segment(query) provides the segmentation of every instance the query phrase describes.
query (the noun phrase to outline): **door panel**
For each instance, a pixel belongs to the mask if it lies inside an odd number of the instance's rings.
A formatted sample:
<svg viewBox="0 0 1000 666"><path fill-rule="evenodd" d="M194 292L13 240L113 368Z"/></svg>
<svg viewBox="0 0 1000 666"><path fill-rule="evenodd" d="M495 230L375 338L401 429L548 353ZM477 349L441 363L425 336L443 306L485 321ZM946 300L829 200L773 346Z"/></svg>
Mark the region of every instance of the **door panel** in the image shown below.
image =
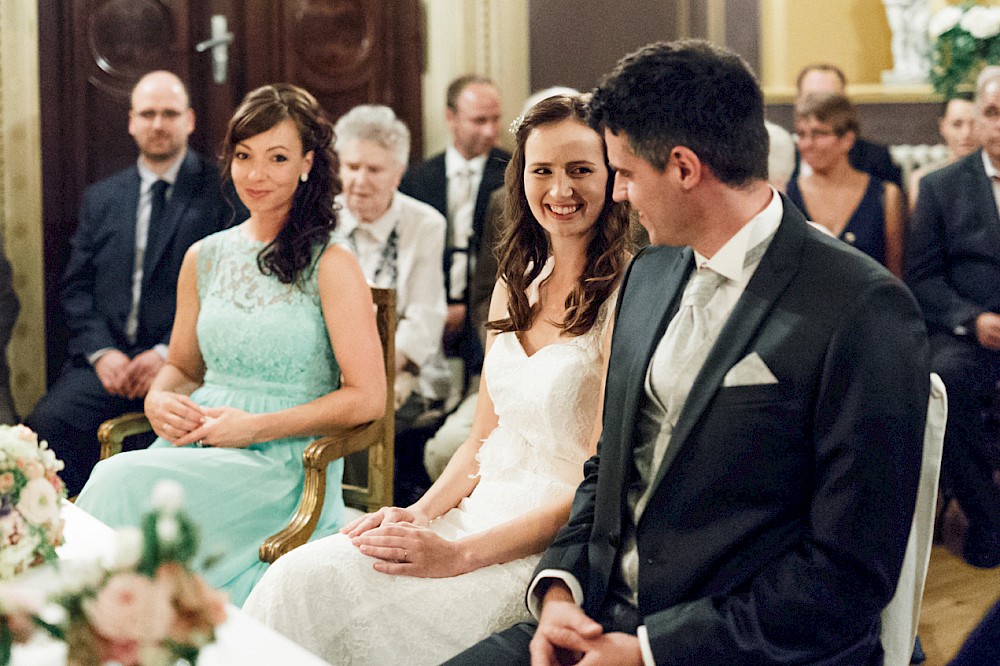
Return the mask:
<svg viewBox="0 0 1000 666"><path fill-rule="evenodd" d="M333 120L358 103L389 104L411 129L414 143L411 155L421 156L421 81L424 33L420 0L67 0L39 3L40 72L42 101L43 209L48 379L54 379L64 358L67 336L59 303L59 281L69 256L69 241L75 229L78 204L86 186L134 162L137 152L127 129L130 90L143 73L159 68L173 71L187 82L197 123L190 144L205 156L216 155L231 113L246 92L265 83L288 81L310 89ZM234 38L229 48L229 65L225 83L213 80L211 51L195 52L196 45L210 38L212 15L225 15Z"/></svg>

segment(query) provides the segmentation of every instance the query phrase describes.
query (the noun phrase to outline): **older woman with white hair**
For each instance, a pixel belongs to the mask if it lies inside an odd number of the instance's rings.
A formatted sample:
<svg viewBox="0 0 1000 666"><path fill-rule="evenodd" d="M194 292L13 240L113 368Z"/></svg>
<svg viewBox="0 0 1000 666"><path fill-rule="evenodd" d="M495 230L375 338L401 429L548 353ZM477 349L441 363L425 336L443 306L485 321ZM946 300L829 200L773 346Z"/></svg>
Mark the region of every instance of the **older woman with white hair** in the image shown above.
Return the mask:
<svg viewBox="0 0 1000 666"><path fill-rule="evenodd" d="M446 308L442 262L446 221L435 209L397 190L406 166L410 147L410 132L389 107L376 105L360 105L349 111L334 125L343 191L336 199L341 208L339 232L351 238L365 278L373 286L396 289L398 324L395 338L396 356L396 433L404 432L424 409L447 394L447 376L440 353Z"/></svg>

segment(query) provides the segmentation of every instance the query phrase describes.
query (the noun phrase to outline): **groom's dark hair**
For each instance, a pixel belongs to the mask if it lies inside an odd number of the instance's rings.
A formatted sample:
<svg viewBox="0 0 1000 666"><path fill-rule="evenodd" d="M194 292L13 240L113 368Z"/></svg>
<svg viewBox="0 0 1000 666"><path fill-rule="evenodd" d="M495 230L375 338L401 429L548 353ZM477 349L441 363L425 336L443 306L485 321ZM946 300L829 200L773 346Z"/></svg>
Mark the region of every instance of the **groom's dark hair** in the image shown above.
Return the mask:
<svg viewBox="0 0 1000 666"><path fill-rule="evenodd" d="M769 142L764 122L763 94L747 64L734 53L698 39L650 44L623 58L594 91L590 104L589 123L599 132L607 129L617 136L624 131L632 151L660 171L665 168L673 148L681 144L693 151L724 184L737 187L756 179L766 179Z"/></svg>

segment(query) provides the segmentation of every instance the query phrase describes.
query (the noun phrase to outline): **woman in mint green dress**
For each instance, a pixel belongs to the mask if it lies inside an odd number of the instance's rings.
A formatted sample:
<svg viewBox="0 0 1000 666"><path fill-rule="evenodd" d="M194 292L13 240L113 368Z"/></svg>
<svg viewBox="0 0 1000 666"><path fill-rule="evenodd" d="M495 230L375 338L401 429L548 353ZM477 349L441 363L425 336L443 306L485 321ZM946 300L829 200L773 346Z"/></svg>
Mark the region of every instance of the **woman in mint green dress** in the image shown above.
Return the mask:
<svg viewBox="0 0 1000 666"><path fill-rule="evenodd" d="M211 585L228 591L239 606L268 566L257 559L260 542L286 525L298 506L303 480L302 451L311 440L334 427L362 423L380 416L384 408L386 384L370 291L351 252L329 241L336 223L333 200L338 191L332 131L311 94L288 84L275 84L249 93L229 124L223 157L238 195L251 214L243 224L208 237L189 248L179 275L176 313L167 362L154 381L145 402L145 412L159 438L149 449L117 455L98 464L76 504L112 527L138 524L154 484L164 478L180 482L186 490L186 508L201 529L203 555L221 554L221 559L204 573ZM341 461L328 467L328 492L315 539L335 532L342 524Z"/></svg>

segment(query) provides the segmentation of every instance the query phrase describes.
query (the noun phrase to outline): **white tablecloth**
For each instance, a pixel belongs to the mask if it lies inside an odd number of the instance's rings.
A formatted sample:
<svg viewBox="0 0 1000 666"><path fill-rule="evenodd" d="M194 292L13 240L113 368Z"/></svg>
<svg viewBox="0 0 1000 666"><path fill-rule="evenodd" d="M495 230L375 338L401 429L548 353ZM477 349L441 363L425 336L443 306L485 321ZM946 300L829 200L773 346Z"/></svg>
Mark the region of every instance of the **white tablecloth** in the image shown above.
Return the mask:
<svg viewBox="0 0 1000 666"><path fill-rule="evenodd" d="M271 629L261 624L231 604L227 608L228 617L226 622L217 629L217 641L203 649L196 666L271 666L275 664L294 664L298 666L323 666L327 663ZM61 560L83 560L111 556L115 539L113 530L74 505L65 502L62 514L65 519L65 543L58 551ZM29 644L14 647L11 666L64 666L66 656L65 645L39 636Z"/></svg>

